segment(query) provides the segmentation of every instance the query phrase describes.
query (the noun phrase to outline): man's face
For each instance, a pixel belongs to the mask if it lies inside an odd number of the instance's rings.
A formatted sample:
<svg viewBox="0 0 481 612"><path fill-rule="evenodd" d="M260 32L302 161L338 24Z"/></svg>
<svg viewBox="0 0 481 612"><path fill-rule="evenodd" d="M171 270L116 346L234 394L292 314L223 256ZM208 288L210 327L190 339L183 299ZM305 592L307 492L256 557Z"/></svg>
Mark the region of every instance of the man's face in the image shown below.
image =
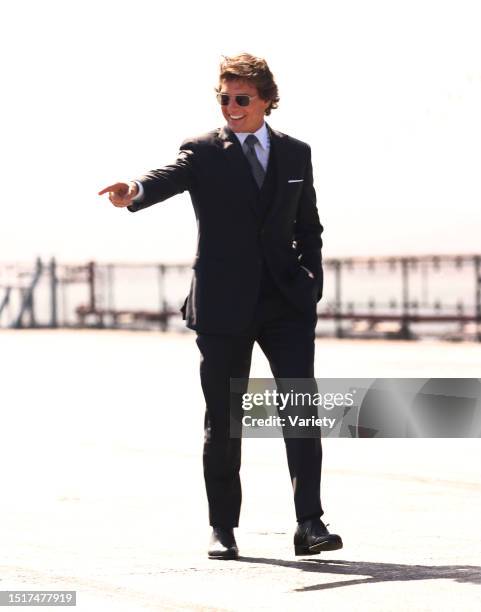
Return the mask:
<svg viewBox="0 0 481 612"><path fill-rule="evenodd" d="M230 95L229 104L221 107L223 115L232 131L237 132L255 132L261 127L264 121L264 112L269 105L269 101L262 100L258 94L257 88L246 80L237 80L231 81L221 80L220 94L221 93ZM239 106L235 99L235 95L246 94L250 96L255 96L250 102L248 106Z"/></svg>

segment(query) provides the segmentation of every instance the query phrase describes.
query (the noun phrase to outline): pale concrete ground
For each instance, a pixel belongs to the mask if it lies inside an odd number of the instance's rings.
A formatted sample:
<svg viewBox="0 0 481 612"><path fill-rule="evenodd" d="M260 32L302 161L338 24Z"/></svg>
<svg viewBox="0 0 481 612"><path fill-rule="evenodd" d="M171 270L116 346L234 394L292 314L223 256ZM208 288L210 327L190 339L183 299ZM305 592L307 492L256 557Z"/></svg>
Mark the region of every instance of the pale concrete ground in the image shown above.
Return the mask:
<svg viewBox="0 0 481 612"><path fill-rule="evenodd" d="M80 611L191 610L295 610L304 609L381 611L398 610L468 611L481 609L481 542L479 520L481 515L480 440L324 440L323 501L326 522L344 538L345 549L308 558L293 557L294 513L282 440L243 440L243 509L237 537L242 557L238 562L208 561L205 552L209 533L201 464L203 403L197 372L198 356L193 336L155 333L10 331L0 333L2 502L0 512L0 590L27 589L76 589ZM316 375L338 377L480 377L481 345L463 344L341 341L323 340L317 344ZM265 359L256 351L251 376L270 376Z"/></svg>

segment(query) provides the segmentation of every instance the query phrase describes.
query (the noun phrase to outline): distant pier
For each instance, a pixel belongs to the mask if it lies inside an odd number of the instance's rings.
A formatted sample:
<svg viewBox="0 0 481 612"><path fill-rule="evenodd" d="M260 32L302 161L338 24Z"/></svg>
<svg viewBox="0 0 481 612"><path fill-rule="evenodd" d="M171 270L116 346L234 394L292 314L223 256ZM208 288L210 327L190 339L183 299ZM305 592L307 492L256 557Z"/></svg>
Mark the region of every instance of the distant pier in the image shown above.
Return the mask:
<svg viewBox="0 0 481 612"><path fill-rule="evenodd" d="M481 254L443 255L435 254L410 256L352 257L324 259L324 295L318 306L317 334L322 337L357 338L417 339L431 337L456 341L470 340L481 341ZM0 328L87 328L160 330L164 331L185 329L179 310L188 292L192 270L190 264L101 262L65 263L38 258L33 264L17 263L0 263Z"/></svg>

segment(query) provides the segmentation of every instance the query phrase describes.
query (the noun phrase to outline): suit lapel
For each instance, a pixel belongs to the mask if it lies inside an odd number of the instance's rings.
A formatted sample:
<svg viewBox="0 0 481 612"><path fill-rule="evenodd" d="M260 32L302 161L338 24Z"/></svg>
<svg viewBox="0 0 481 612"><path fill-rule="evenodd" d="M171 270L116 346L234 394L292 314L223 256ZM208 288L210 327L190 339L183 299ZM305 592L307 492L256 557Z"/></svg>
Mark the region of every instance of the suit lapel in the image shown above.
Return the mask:
<svg viewBox="0 0 481 612"><path fill-rule="evenodd" d="M269 133L271 146L270 151L270 155L275 155L276 167L276 183L274 199L267 213L266 218L274 215L281 205L283 195L285 187L285 183L288 172L288 161L289 157L288 150L288 140L285 135L272 129L268 124L266 124Z"/></svg>
<svg viewBox="0 0 481 612"><path fill-rule="evenodd" d="M219 138L221 142L224 155L232 174L235 178L235 188L246 192L246 197L254 214L259 218L260 212L257 203L258 188L253 177L251 169L237 137L228 126L223 126L219 131Z"/></svg>
<svg viewBox="0 0 481 612"><path fill-rule="evenodd" d="M253 193L257 193L257 187L247 160L237 137L228 126L223 126L219 131L218 137L219 137L225 157L231 169L233 176L240 178L240 184L238 188L243 189L247 192L246 194L252 210L257 217L260 217L262 211L259 210L256 197L252 197ZM267 218L275 214L276 210L280 207L285 187L285 183L288 172L289 149L288 140L285 135L274 130L266 123L269 134L270 142L270 154L275 156L276 167L277 173L274 200L269 207L265 217Z"/></svg>

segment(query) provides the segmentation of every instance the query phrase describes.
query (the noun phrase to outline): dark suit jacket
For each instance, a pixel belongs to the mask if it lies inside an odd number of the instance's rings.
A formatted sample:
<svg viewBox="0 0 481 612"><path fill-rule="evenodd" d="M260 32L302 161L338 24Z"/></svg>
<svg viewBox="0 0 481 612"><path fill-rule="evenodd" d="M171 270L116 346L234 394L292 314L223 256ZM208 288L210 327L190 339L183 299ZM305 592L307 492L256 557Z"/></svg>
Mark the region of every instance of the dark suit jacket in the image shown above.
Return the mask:
<svg viewBox="0 0 481 612"><path fill-rule="evenodd" d="M238 333L247 327L253 315L258 295L263 259L280 290L291 303L301 311L312 311L322 295L323 275L321 259L322 230L317 210L309 145L268 127L271 143L270 156L275 155L276 173L276 194L266 212L258 208L259 191L237 136L226 126L183 142L175 163L150 172L139 179L144 189L144 198L128 207L133 213L186 190L190 192L198 227L197 253L192 267L194 271L189 294L182 309L188 327L204 333ZM313 280L301 266L308 268L315 275Z"/></svg>

